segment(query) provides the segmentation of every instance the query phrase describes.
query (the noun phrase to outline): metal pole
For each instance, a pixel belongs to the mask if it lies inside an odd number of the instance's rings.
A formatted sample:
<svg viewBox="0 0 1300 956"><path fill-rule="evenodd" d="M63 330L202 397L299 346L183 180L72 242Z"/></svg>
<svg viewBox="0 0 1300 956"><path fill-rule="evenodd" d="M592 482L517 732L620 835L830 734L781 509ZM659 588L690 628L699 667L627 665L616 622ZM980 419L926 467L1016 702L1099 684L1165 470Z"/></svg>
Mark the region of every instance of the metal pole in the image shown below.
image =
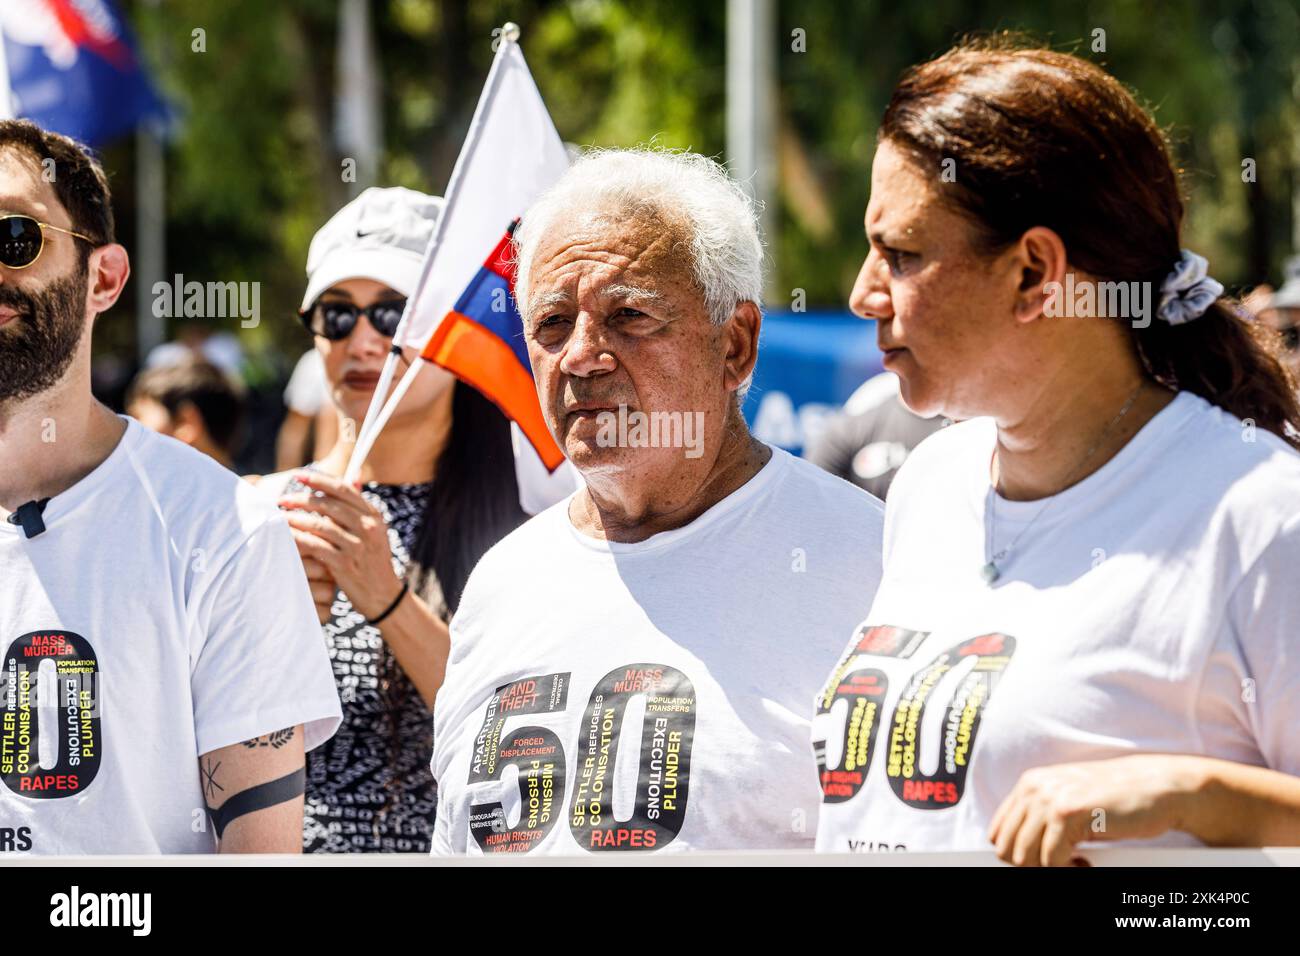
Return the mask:
<svg viewBox="0 0 1300 956"><path fill-rule="evenodd" d="M378 181L383 139L381 98L377 62L370 19L371 13L369 0L340 0L336 58L335 143L340 155L356 161L356 177L348 182L348 195L353 196Z"/></svg>
<svg viewBox="0 0 1300 956"><path fill-rule="evenodd" d="M1296 123L1294 130L1292 149L1292 240L1289 255L1300 255L1300 123ZM1300 58L1293 60L1293 97L1300 100Z"/></svg>
<svg viewBox="0 0 1300 956"><path fill-rule="evenodd" d="M766 298L770 301L786 297L778 287L776 248L778 216L777 197L779 174L775 144L776 120L776 33L775 0L728 0L727 15L726 88L726 153L730 170L762 205L760 220L767 260Z"/></svg>
<svg viewBox="0 0 1300 956"><path fill-rule="evenodd" d="M165 340L166 333L165 320L155 315L153 305L153 290L156 283L165 281L166 218L165 197L165 161L161 121L152 119L140 125L136 134L136 214L137 226L136 247L132 255L137 307L137 357L142 366L150 351ZM144 0L155 13L160 5L159 0ZM155 47L153 61L156 65L160 63L161 51Z"/></svg>
<svg viewBox="0 0 1300 956"><path fill-rule="evenodd" d="M136 134L137 236L133 259L136 287L137 315L137 357L142 366L150 351L166 339L165 320L154 313L154 285L165 280L165 165L162 138L151 120L141 125Z"/></svg>
<svg viewBox="0 0 1300 956"><path fill-rule="evenodd" d="M12 118L14 114L11 98L9 75L7 65L4 34L0 30L0 119Z"/></svg>

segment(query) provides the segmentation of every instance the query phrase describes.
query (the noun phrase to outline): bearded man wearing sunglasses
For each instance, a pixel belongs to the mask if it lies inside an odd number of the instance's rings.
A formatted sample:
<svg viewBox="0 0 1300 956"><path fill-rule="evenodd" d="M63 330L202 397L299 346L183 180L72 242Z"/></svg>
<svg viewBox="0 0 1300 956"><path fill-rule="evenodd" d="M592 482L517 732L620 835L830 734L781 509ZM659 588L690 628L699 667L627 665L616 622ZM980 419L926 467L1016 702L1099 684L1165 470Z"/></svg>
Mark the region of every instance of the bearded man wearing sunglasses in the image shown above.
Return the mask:
<svg viewBox="0 0 1300 956"><path fill-rule="evenodd" d="M109 189L102 169L78 143L24 121L2 121L0 133L0 654L0 823L16 832L17 848L40 854L260 852L296 852L300 847L306 751L327 739L339 724L340 705L316 625L310 593L285 522L253 489L199 453L114 413L94 399L90 386L91 326L120 297L129 274L127 250L115 243Z"/></svg>

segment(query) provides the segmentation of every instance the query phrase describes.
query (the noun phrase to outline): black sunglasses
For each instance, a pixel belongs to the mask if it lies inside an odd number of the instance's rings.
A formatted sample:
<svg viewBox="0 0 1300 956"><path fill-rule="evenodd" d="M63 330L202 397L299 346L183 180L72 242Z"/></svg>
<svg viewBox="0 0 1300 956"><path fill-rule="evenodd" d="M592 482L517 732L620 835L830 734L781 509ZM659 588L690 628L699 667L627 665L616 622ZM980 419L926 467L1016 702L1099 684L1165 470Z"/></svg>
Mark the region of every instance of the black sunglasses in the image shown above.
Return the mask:
<svg viewBox="0 0 1300 956"><path fill-rule="evenodd" d="M0 215L0 264L12 269L21 269L32 265L42 253L45 242L45 230L51 230L84 240L93 246L98 244L86 235L39 221L29 216L17 214Z"/></svg>
<svg viewBox="0 0 1300 956"><path fill-rule="evenodd" d="M306 310L299 313L299 317L310 333L333 341L344 339L351 334L361 315L365 315L378 333L390 338L395 334L406 306L406 298L377 302L365 308L360 308L351 303L340 301L317 301Z"/></svg>

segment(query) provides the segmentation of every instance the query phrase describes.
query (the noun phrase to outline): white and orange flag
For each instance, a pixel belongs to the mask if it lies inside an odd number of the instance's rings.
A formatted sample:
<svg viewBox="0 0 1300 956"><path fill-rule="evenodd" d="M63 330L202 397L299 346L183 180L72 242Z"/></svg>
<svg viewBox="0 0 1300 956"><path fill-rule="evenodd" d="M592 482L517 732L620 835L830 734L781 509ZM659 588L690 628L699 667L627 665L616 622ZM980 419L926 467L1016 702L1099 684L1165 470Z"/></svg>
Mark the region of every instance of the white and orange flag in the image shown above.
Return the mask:
<svg viewBox="0 0 1300 956"><path fill-rule="evenodd" d="M514 265L509 235L532 202L568 169L568 156L517 43L517 29L507 24L447 190L445 206L426 253L422 274L394 338L394 345L417 349L423 360L445 367L493 401L524 435L548 471L554 471L565 459L546 426L535 390L520 317L514 302ZM391 382L395 357L391 355L361 431L349 473L351 479L421 364L414 364L381 410L376 409Z"/></svg>

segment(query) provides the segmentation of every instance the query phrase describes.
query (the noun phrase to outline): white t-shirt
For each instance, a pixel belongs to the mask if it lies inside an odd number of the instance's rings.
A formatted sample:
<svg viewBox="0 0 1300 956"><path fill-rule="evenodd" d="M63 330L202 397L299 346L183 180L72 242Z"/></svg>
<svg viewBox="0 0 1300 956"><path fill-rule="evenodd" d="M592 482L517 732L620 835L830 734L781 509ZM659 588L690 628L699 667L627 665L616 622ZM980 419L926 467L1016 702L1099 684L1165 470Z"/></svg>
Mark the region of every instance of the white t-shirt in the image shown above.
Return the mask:
<svg viewBox="0 0 1300 956"><path fill-rule="evenodd" d="M868 607L879 578L881 507L876 499L777 448L753 479L688 525L635 543L612 543L587 537L572 527L564 501L524 524L487 553L472 574L452 625L452 654L435 709L434 773L440 785L433 853L534 852L571 855L604 850L810 848L815 832L819 787L810 755L808 705L836 652Z"/></svg>
<svg viewBox="0 0 1300 956"><path fill-rule="evenodd" d="M284 401L289 410L308 417L313 417L330 401L328 381L322 357L314 347L303 353L296 363L283 395Z"/></svg>
<svg viewBox="0 0 1300 956"><path fill-rule="evenodd" d="M329 738L342 716L334 681L299 558L283 518L259 500L254 489L198 452L129 420L124 435L110 456L75 486L50 500L43 515L46 531L31 539L9 521L0 521L0 790L0 828L25 829L31 852L43 854L212 853L214 840L200 785L198 755L302 723L308 750Z"/></svg>
<svg viewBox="0 0 1300 956"><path fill-rule="evenodd" d="M987 850L990 818L1025 770L1043 765L1102 759L1143 752L1200 754L1300 774L1300 585L1300 457L1275 435L1249 427L1186 391L1161 410L1109 463L1050 500L1019 502L996 498L990 554L1014 544L994 585L985 584L985 508L996 429L988 418L951 426L926 439L905 463L890 491L885 530L884 579L863 630L853 639L819 699L813 735L825 792L817 843L819 850ZM1196 846L1189 833L1172 832L1137 845Z"/></svg>
<svg viewBox="0 0 1300 956"><path fill-rule="evenodd" d="M242 382L244 361L243 350L238 337L228 332L217 332L205 337L196 348L179 341L164 342L154 347L146 356L145 365L147 369L184 364L198 358L216 367L237 381Z"/></svg>

